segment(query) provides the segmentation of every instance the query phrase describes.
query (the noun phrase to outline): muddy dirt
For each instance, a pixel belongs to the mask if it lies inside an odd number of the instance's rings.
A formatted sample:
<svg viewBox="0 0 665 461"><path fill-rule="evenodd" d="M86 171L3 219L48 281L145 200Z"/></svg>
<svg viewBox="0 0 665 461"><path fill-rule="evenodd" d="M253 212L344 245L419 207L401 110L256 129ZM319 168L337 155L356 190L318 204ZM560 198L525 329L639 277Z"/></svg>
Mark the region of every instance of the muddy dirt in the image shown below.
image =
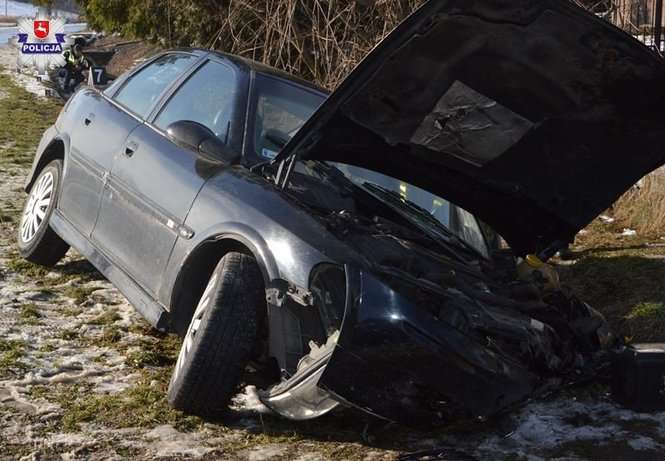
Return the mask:
<svg viewBox="0 0 665 461"><path fill-rule="evenodd" d="M151 330L116 289L74 251L52 270L29 265L18 257L14 241L24 195L22 187L28 168L25 162L5 161L0 147L0 459L61 459L65 460L148 459L235 459L252 460L277 459L320 460L328 459L391 460L406 452L445 447L434 453L449 453L453 448L481 460L594 459L659 459L665 446L665 413L639 414L622 409L610 401L605 386L595 385L531 403L516 411L510 418L432 432L417 432L364 418L351 410L343 410L314 421L293 424L276 417L258 402L255 389L248 387L239 394L228 419L222 422L205 422L169 409L163 397L179 345L179 339ZM0 65L11 70L15 57L12 49L0 48ZM41 99L27 91L20 96L38 111ZM0 104L16 104L7 89L0 88ZM32 89L34 83L15 78L14 82ZM24 153L31 158L34 148Z"/></svg>

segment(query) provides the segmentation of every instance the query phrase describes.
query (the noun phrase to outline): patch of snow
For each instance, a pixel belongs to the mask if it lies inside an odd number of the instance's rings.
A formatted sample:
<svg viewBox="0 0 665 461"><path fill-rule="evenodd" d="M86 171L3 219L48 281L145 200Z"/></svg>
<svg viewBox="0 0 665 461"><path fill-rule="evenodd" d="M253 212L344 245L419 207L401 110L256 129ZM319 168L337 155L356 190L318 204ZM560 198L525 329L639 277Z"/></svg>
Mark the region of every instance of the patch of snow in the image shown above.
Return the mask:
<svg viewBox="0 0 665 461"><path fill-rule="evenodd" d="M628 445L632 448L636 450L662 450L665 448L663 445L656 442L652 438L641 436L636 437L638 438L628 440Z"/></svg>
<svg viewBox="0 0 665 461"><path fill-rule="evenodd" d="M16 48L9 46L0 46L0 66L5 74L10 75L16 83L28 91L40 97L45 97L45 88L41 82L36 79L36 70L34 75L16 72L17 66L17 55L18 51Z"/></svg>
<svg viewBox="0 0 665 461"><path fill-rule="evenodd" d="M97 393L114 394L124 391L133 385L142 376L138 373L131 374L120 377L114 376L102 376L95 384L93 391Z"/></svg>
<svg viewBox="0 0 665 461"><path fill-rule="evenodd" d="M85 435L77 433L58 433L50 436L47 442L50 445L79 446L90 442L90 438Z"/></svg>
<svg viewBox="0 0 665 461"><path fill-rule="evenodd" d="M147 433L144 437L150 441L149 446L154 453L154 457L158 458L163 457L189 456L194 457L201 457L215 449L204 445L200 435L196 433L184 433L177 431L172 425L162 425L156 427Z"/></svg>
<svg viewBox="0 0 665 461"><path fill-rule="evenodd" d="M600 215L599 218L603 223L608 224L612 223L616 220L615 219L606 215Z"/></svg>
<svg viewBox="0 0 665 461"><path fill-rule="evenodd" d="M287 449L287 447L280 445L274 444L270 444L272 445L259 446L246 451L246 456L249 461L263 461L272 459L280 456L284 454Z"/></svg>
<svg viewBox="0 0 665 461"><path fill-rule="evenodd" d="M293 460L296 461L324 461L326 458L322 455L318 453L303 453Z"/></svg>
<svg viewBox="0 0 665 461"><path fill-rule="evenodd" d="M636 236L637 234L637 232L635 230L627 228L624 228L622 234L621 232L620 236L629 237Z"/></svg>
<svg viewBox="0 0 665 461"><path fill-rule="evenodd" d="M533 403L523 408L516 418L516 428L509 436L495 435L482 439L477 449L477 454L480 459L489 459L490 454L494 454L495 458L501 458L497 454L520 456L530 459L539 459L536 454L542 450L553 449L571 442L586 442L601 444L616 440L626 440L634 449L647 450L655 448L660 449L660 445L649 438L632 432L623 428L621 422L646 421L655 423L660 434L665 434L665 412L648 414L636 413L609 402L588 402L572 401L565 397L554 401ZM573 418L577 415L585 416L581 423L575 424Z"/></svg>
<svg viewBox="0 0 665 461"><path fill-rule="evenodd" d="M245 387L242 393L236 395L232 400L231 408L238 411L244 411L255 412L264 414L271 413L271 410L260 401L256 386L250 385Z"/></svg>

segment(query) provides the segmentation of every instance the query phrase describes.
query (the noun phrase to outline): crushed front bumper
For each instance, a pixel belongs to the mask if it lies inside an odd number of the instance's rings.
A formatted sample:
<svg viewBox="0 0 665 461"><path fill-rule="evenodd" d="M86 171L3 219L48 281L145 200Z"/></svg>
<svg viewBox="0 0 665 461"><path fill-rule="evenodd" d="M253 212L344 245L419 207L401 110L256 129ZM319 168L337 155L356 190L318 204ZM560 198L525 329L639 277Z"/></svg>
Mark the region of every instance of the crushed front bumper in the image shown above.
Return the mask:
<svg viewBox="0 0 665 461"><path fill-rule="evenodd" d="M542 379L517 360L501 356L433 315L386 285L370 273L347 267L347 291L346 310L338 343L318 383L337 399L377 416L409 425L424 425L441 424L462 418L481 418L489 416L528 397L542 384Z"/></svg>

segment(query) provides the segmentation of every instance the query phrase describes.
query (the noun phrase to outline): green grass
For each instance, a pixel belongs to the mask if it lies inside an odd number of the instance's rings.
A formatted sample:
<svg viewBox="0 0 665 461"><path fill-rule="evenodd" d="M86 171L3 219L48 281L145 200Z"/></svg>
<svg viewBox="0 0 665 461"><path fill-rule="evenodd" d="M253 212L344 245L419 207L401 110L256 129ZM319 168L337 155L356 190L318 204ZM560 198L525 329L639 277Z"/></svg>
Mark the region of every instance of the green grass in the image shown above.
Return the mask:
<svg viewBox="0 0 665 461"><path fill-rule="evenodd" d="M26 343L22 340L8 340L0 339L0 376L5 376L12 373L25 370L26 366L21 361L25 353Z"/></svg>
<svg viewBox="0 0 665 461"><path fill-rule="evenodd" d="M86 301L91 294L99 288L95 287L89 287L74 285L72 285L65 288L61 293L66 297L73 299L75 304L81 304Z"/></svg>
<svg viewBox="0 0 665 461"><path fill-rule="evenodd" d="M45 353L52 352L57 349L56 348L54 345L50 344L42 344L44 345L40 346L39 351Z"/></svg>
<svg viewBox="0 0 665 461"><path fill-rule="evenodd" d="M608 320L613 331L620 336L636 341L665 341L665 290L662 289L665 278L665 246L653 246L654 239L640 235L630 238L620 238L621 226L614 223L608 225L596 220L587 227L587 233L578 235L572 252L576 264L558 267L562 282L573 290L576 295L603 313ZM662 240L658 239L654 243L663 244Z"/></svg>
<svg viewBox="0 0 665 461"><path fill-rule="evenodd" d="M110 325L112 326L105 327L100 338L94 341L95 345L106 347L114 347L122 338L122 330L118 327L114 325Z"/></svg>
<svg viewBox="0 0 665 461"><path fill-rule="evenodd" d="M107 310L107 311L92 319L85 322L92 325L111 325L115 322L123 318L114 310Z"/></svg>
<svg viewBox="0 0 665 461"><path fill-rule="evenodd" d="M69 329L65 329L60 332L59 337L60 339L67 340L71 340L75 339L79 337L79 333L75 330Z"/></svg>
<svg viewBox="0 0 665 461"><path fill-rule="evenodd" d="M20 317L23 323L30 324L38 324L39 320L42 316L36 304L34 303L27 303L20 306Z"/></svg>
<svg viewBox="0 0 665 461"><path fill-rule="evenodd" d="M121 392L113 394L96 394L82 385L67 386L58 390L54 400L63 408L62 423L63 430L71 432L79 431L79 424L92 421L110 428L143 427L151 427L162 424L171 424L181 431L194 430L203 423L199 418L185 415L169 406L165 398L167 383L164 378L157 373L149 373L145 372L137 384Z"/></svg>
<svg viewBox="0 0 665 461"><path fill-rule="evenodd" d="M641 319L659 321L665 321L665 305L660 302L656 303L652 302L638 303L627 316L628 319Z"/></svg>
<svg viewBox="0 0 665 461"><path fill-rule="evenodd" d="M17 255L7 261L7 268L11 271L24 276L31 278L43 278L48 274L49 270L47 268L29 262Z"/></svg>
<svg viewBox="0 0 665 461"><path fill-rule="evenodd" d="M1 210L0 211L0 223L13 223L17 218L18 213L9 213L5 211Z"/></svg>
<svg viewBox="0 0 665 461"><path fill-rule="evenodd" d="M82 313L83 309L79 307L66 307L62 309L61 308L60 312L63 316L70 317L76 317Z"/></svg>
<svg viewBox="0 0 665 461"><path fill-rule="evenodd" d="M59 100L52 98L39 98L14 83L10 76L0 73L0 86L5 94L0 103L0 163L10 163L22 165L26 165L32 162L36 148L44 130L54 122L62 106Z"/></svg>
<svg viewBox="0 0 665 461"><path fill-rule="evenodd" d="M176 335L167 335L159 340L152 342L144 341L138 351L133 351L127 355L126 362L129 366L140 369L148 367L170 367L174 365L176 361L181 342L180 338Z"/></svg>

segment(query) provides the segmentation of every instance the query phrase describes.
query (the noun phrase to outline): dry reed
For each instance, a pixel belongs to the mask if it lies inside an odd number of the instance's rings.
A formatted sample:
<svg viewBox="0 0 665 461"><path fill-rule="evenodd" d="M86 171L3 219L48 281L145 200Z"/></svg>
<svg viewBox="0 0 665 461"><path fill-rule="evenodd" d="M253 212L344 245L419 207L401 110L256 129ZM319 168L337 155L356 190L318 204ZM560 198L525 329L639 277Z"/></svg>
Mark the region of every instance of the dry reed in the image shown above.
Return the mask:
<svg viewBox="0 0 665 461"><path fill-rule="evenodd" d="M643 178L638 184L623 195L615 204L613 208L615 217L620 224L635 230L643 237L655 237L665 235L665 170L659 169Z"/></svg>

